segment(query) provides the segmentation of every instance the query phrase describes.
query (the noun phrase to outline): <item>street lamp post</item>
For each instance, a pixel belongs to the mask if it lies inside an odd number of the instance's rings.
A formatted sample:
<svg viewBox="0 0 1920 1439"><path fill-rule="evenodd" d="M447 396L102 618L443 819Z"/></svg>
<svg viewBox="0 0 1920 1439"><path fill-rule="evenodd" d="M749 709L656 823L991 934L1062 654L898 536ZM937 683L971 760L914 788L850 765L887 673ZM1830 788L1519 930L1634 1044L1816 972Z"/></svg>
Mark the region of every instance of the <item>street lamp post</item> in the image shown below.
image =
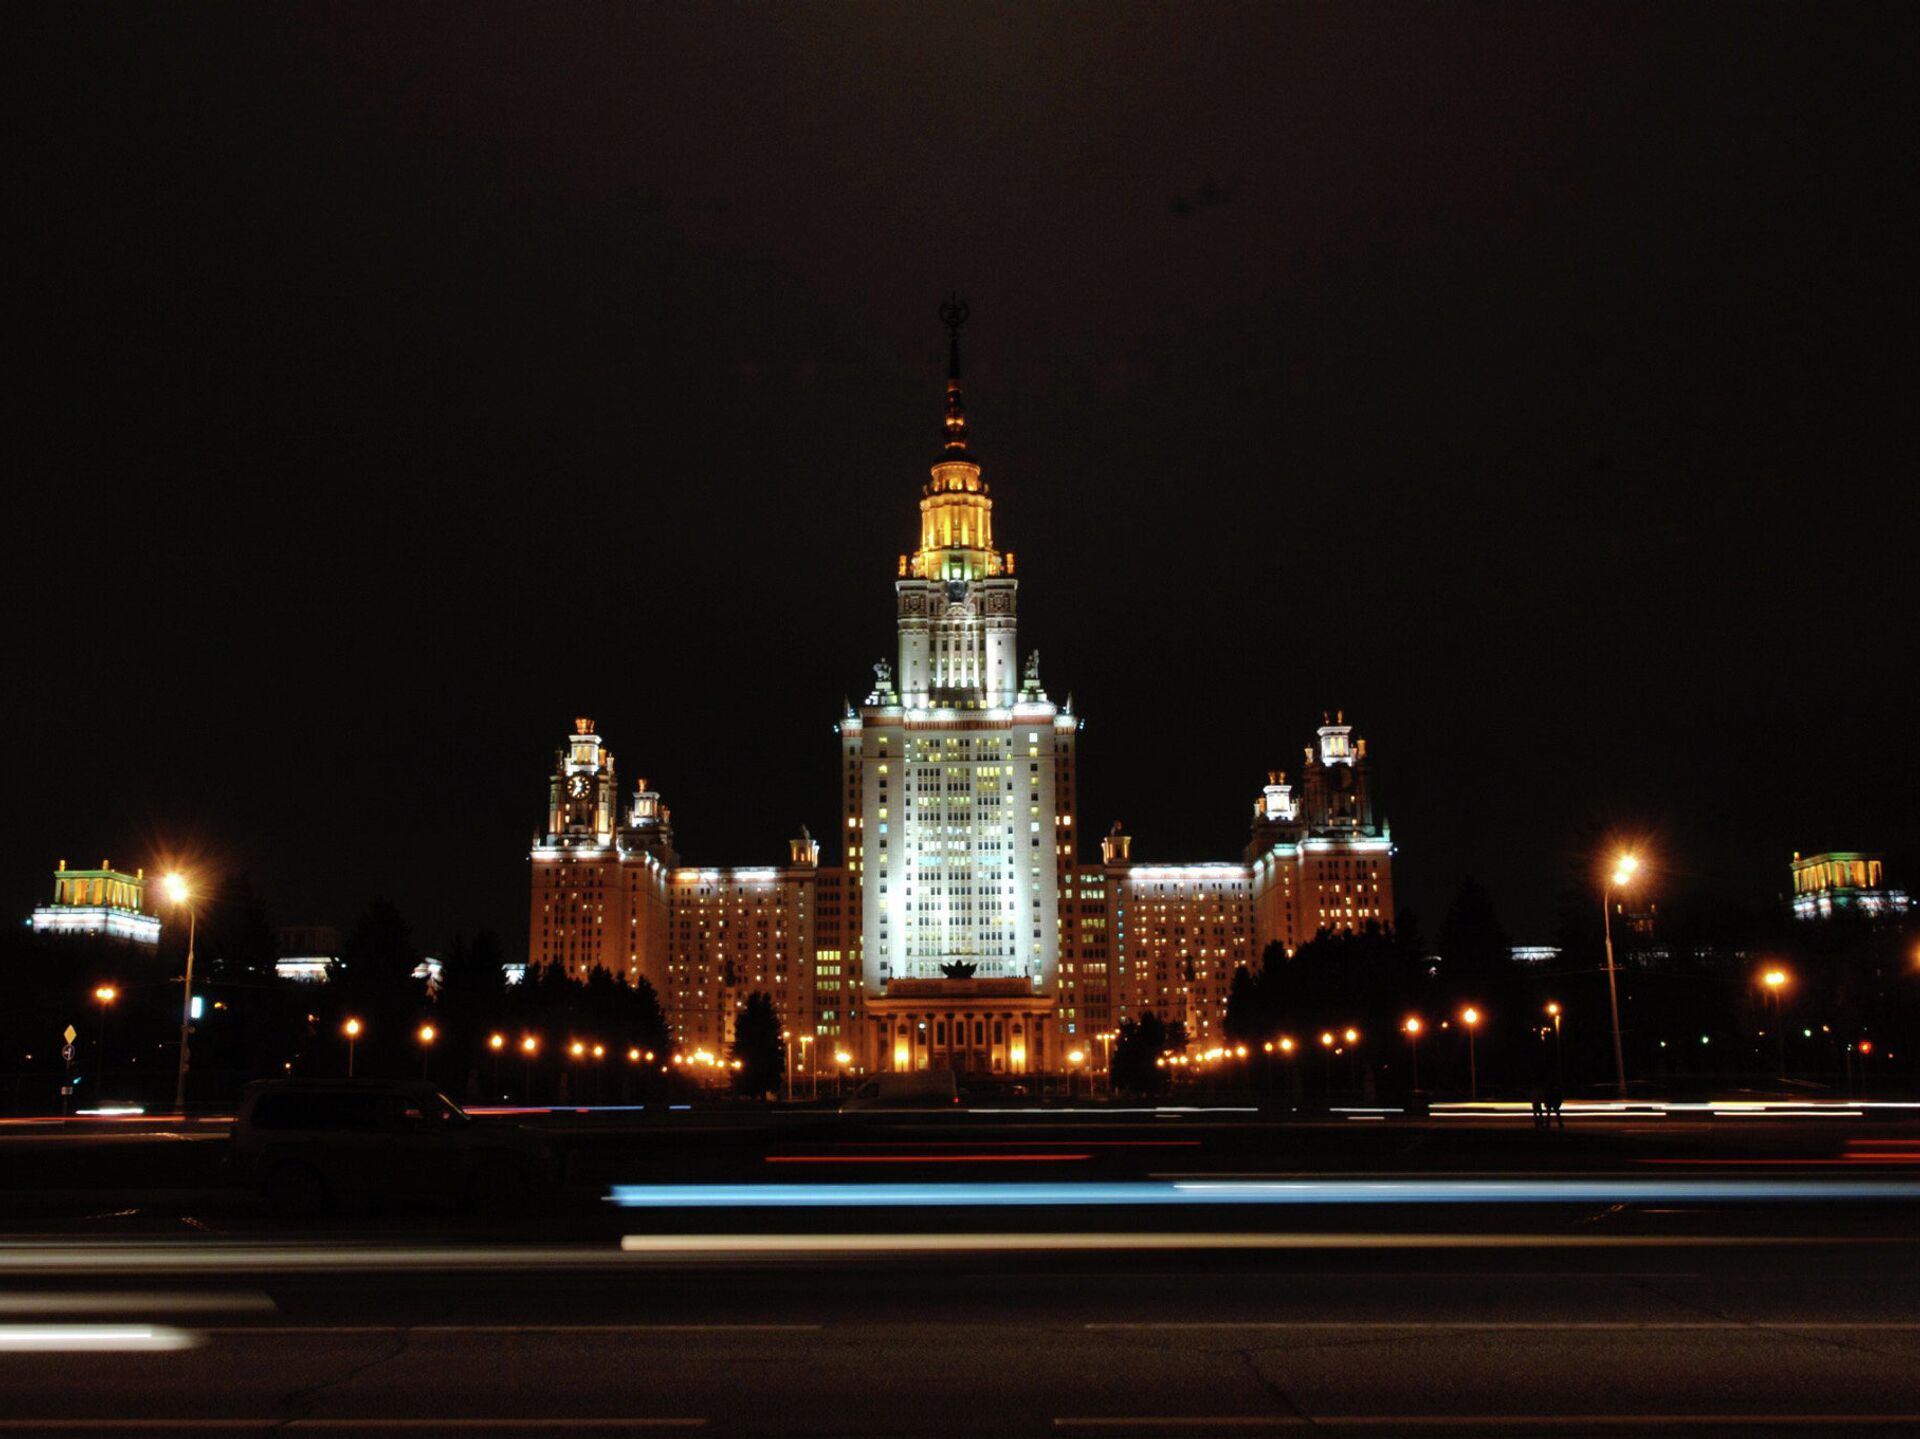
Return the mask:
<svg viewBox="0 0 1920 1439"><path fill-rule="evenodd" d="M1412 1092L1417 1094L1420 1089L1418 1066L1418 1039L1423 1027L1422 1020L1417 1016L1409 1016L1405 1022L1403 1027L1408 1039L1411 1060Z"/></svg>
<svg viewBox="0 0 1920 1439"><path fill-rule="evenodd" d="M437 1028L429 1022L421 1025L416 1034L422 1049L422 1078L428 1077L432 1047L437 1037Z"/></svg>
<svg viewBox="0 0 1920 1439"><path fill-rule="evenodd" d="M522 1102L528 1105L531 1101L531 1072L533 1061L539 1049L539 1040L536 1036L530 1034L523 1036L520 1046L523 1057L523 1089Z"/></svg>
<svg viewBox="0 0 1920 1439"><path fill-rule="evenodd" d="M349 1049L347 1076L350 1080L354 1076L355 1054L355 1047L358 1036L363 1029L359 1018L351 1017L344 1022L343 1030L348 1040Z"/></svg>
<svg viewBox="0 0 1920 1439"><path fill-rule="evenodd" d="M1790 978L1783 969L1776 967L1768 970L1762 975L1762 981L1772 1002L1773 1018L1776 1035L1779 1075L1783 1080L1786 1075L1786 1061L1781 1009L1781 995Z"/></svg>
<svg viewBox="0 0 1920 1439"><path fill-rule="evenodd" d="M1481 1018L1480 1012L1474 1006L1469 1006L1463 1010L1461 1017L1468 1035L1470 1074L1470 1099L1477 1099L1477 1070L1475 1040L1476 1029Z"/></svg>
<svg viewBox="0 0 1920 1439"><path fill-rule="evenodd" d="M189 919L189 934L184 973L182 1009L174 1107L176 1112L184 1114L187 1079L190 1062L190 1036L192 1012L192 985L195 950L197 911L188 903L191 892L187 880L178 871L165 875L162 882L169 900L177 907L186 906Z"/></svg>
<svg viewBox="0 0 1920 1439"><path fill-rule="evenodd" d="M506 1037L501 1032L494 1032L489 1035L488 1045L492 1055L492 1078L491 1087L494 1099L497 1103L500 1095L500 1079L499 1075L500 1057L506 1043Z"/></svg>
<svg viewBox="0 0 1920 1439"><path fill-rule="evenodd" d="M117 989L111 985L101 985L94 990L94 997L101 1007L97 1034L96 1057L101 1095L95 1099L95 1107L99 1108L104 1101L107 1066L104 1045L104 1033L108 1008L118 995Z"/></svg>
<svg viewBox="0 0 1920 1439"><path fill-rule="evenodd" d="M1302 1084L1300 1067L1289 1062L1299 1045L1291 1036L1281 1035L1276 1042L1276 1050L1281 1056L1288 1074L1290 1099L1296 1108L1302 1103Z"/></svg>
<svg viewBox="0 0 1920 1439"><path fill-rule="evenodd" d="M817 1099L817 1075L809 1048L814 1041L814 1036L803 1034L798 1038L801 1049L801 1068L809 1082L809 1099Z"/></svg>
<svg viewBox="0 0 1920 1439"><path fill-rule="evenodd" d="M1546 1012L1552 1020L1554 1042L1555 1074L1559 1088L1564 1092L1565 1085L1561 1035L1562 1007L1557 1001L1550 1001L1546 1006Z"/></svg>
<svg viewBox="0 0 1920 1439"><path fill-rule="evenodd" d="M1628 884L1639 866L1638 858L1630 853L1619 856L1609 884L1603 887L1603 927L1612 1029L1612 1040L1616 1070L1617 1094L1624 1099L1627 1093L1618 1003L1615 959L1611 936L1611 916L1613 891Z"/></svg>
<svg viewBox="0 0 1920 1439"><path fill-rule="evenodd" d="M1074 1072L1084 1065L1087 1055L1084 1049L1076 1047L1067 1052L1066 1057L1068 1063L1067 1078L1067 1098L1071 1101L1074 1096ZM1090 1079L1088 1088L1092 1088Z"/></svg>

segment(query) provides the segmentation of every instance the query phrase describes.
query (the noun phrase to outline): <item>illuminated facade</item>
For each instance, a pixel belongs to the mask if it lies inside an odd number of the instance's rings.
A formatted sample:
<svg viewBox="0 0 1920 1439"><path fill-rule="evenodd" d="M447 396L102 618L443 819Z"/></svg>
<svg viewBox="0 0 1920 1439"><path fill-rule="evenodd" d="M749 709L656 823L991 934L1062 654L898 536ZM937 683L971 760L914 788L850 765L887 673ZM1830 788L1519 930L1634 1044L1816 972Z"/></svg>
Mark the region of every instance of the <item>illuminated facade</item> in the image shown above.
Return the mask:
<svg viewBox="0 0 1920 1439"><path fill-rule="evenodd" d="M669 811L643 778L637 783L624 816L620 814L613 753L604 746L590 718L579 718L565 748L558 753L549 783L547 827L531 848L530 964L536 967L558 966L579 979L600 968L630 982L645 976L666 997L670 875L676 862Z"/></svg>
<svg viewBox="0 0 1920 1439"><path fill-rule="evenodd" d="M51 904L34 908L30 923L35 934L102 937L144 945L157 945L160 937L160 919L144 911L145 882L143 869L127 874L113 870L105 859L97 870L69 870L62 859L55 872L55 897Z"/></svg>
<svg viewBox="0 0 1920 1439"><path fill-rule="evenodd" d="M1793 912L1796 918L1810 921L1849 913L1874 918L1908 913L1911 899L1904 891L1887 888L1882 857L1871 853L1830 852L1805 856L1795 853L1791 864Z"/></svg>
<svg viewBox="0 0 1920 1439"><path fill-rule="evenodd" d="M792 1033L815 1033L814 972L819 959L815 928L818 845L804 833L791 843L791 864L782 868L675 869L670 882L667 975L660 992L676 1042L690 1049L704 1048L716 1054L732 1039L732 1022L750 994L764 990Z"/></svg>
<svg viewBox="0 0 1920 1439"><path fill-rule="evenodd" d="M950 357L943 444L921 489L918 548L899 559L896 579L897 665L877 664L872 690L841 722L846 860L850 880L860 894L866 1061L874 1067L927 1066L940 1051L939 1036L992 1072L1017 1072L1048 1063L1048 1025L1033 997L1053 995L1058 980L1060 872L1071 864L1076 720L1042 688L1037 653L1019 661L1014 557L995 543L991 490L969 448L957 342L965 307L948 306Z"/></svg>
<svg viewBox="0 0 1920 1439"><path fill-rule="evenodd" d="M1096 860L1080 856L1076 776L1077 716L1043 688L1037 654L1018 651L1015 558L997 542L992 493L969 443L957 340L965 306L945 307L950 345L942 446L920 491L917 548L898 558L894 580L896 655L875 665L871 690L840 717L841 864L826 867L804 830L779 869L696 869L679 866L664 806L642 783L620 815L612 756L583 719L551 776L547 833L533 847L531 963L646 978L658 989L679 1046L720 1051L748 994L765 989L792 1032L812 1036L813 1063L830 1070L836 1051L859 1070L942 1068L1007 1076L1103 1063L1114 1026L1147 1008L1185 1023L1196 1040L1216 1033L1233 973L1277 941L1288 955L1319 931L1392 924L1391 838L1375 817L1366 747L1340 715L1326 719L1295 786L1275 773L1256 803L1252 838L1240 861L1176 866L1134 864L1130 838L1114 827Z"/></svg>

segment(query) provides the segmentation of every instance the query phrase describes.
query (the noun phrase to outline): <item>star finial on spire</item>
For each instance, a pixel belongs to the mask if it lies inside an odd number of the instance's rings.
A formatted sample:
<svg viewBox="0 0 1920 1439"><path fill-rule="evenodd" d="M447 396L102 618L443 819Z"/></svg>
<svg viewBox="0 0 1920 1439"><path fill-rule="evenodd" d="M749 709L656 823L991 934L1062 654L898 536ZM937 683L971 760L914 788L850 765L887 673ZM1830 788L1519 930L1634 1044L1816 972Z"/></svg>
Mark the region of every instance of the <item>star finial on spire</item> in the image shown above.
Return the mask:
<svg viewBox="0 0 1920 1439"><path fill-rule="evenodd" d="M939 307L940 318L949 331L949 369L946 412L944 424L944 448L952 456L964 456L966 451L966 423L961 375L959 332L969 316L969 306L954 293L950 293L948 300Z"/></svg>

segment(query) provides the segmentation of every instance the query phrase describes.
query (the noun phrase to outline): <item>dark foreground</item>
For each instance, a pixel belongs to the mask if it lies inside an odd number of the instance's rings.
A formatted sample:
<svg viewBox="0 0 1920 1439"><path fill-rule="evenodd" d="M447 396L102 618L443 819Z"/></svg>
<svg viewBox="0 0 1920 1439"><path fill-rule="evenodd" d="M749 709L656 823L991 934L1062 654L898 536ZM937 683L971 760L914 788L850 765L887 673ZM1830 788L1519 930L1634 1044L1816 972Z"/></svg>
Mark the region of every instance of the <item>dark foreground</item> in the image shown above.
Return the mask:
<svg viewBox="0 0 1920 1439"><path fill-rule="evenodd" d="M1192 1120L1158 1122L1201 1143L1144 1150L1076 1181L1081 1161L917 1163L940 1136L904 1120L809 1136L800 1153L907 1152L865 1184L1067 1182L1066 1197L1017 1207L969 1203L772 1208L755 1202L617 1209L582 1190L548 1214L512 1222L393 1215L335 1219L296 1232L247 1210L176 1203L15 1220L0 1248L0 1433L472 1434L1240 1434L1322 1427L1383 1433L1920 1433L1920 1205L1897 1190L1847 1200L1791 1187L1914 1179L1903 1131L1750 1124L1737 1133L1609 1130L1543 1152L1527 1136L1368 1135L1352 1170L1337 1169L1331 1139L1218 1137ZM1076 1207L1072 1185L1211 1172L1222 1144L1255 1184L1308 1172L1330 1187L1309 1202ZM968 1155L1017 1152L1038 1137L1098 1136L1023 1119L965 1130ZM824 1161L765 1166L790 1195L848 1175ZM1357 1170L1370 1180L1412 1175L1413 1204L1336 1187ZM1505 1176L1532 1186L1512 1201L1459 1187ZM715 1171L668 1178L733 1178L746 1168L736 1135ZM1784 1196L1738 1198L1721 1181L1785 1181ZM1650 1173L1679 1181L1668 1195L1632 1188ZM1582 1184L1579 1199L1540 1199L1561 1181Z"/></svg>

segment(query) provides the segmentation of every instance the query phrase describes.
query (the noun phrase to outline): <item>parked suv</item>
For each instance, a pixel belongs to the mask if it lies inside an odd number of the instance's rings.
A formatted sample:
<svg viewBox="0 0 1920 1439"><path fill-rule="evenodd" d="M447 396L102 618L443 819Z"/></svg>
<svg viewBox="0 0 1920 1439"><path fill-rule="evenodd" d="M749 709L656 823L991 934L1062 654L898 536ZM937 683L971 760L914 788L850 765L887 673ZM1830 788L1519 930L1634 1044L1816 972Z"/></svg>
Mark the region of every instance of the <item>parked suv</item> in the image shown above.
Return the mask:
<svg viewBox="0 0 1920 1439"><path fill-rule="evenodd" d="M277 1080L250 1085L236 1114L227 1164L229 1182L258 1190L274 1209L284 1213L311 1213L333 1208L469 1206L492 1211L518 1211L558 1184L560 1168L556 1151L539 1136L515 1125L477 1122L430 1084L406 1082Z"/></svg>

